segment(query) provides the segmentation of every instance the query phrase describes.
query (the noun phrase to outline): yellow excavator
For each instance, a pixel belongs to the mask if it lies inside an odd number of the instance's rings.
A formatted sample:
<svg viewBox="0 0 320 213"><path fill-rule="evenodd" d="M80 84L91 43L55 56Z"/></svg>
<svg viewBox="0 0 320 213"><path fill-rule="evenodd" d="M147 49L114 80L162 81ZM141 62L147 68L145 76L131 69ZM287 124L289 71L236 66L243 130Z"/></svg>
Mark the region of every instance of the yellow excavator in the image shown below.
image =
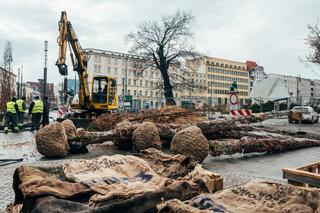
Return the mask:
<svg viewBox="0 0 320 213"><path fill-rule="evenodd" d="M113 111L118 109L117 83L115 78L104 76L93 76L91 80L91 91L89 88L88 73L87 66L89 59L89 54L83 50L70 21L68 21L66 12L62 11L59 23L59 35L58 39L59 51L59 56L56 65L59 69L59 73L66 78L68 71L66 63L67 46L70 50L70 56L73 67L73 70L77 72L79 79L79 92L77 101L73 100L72 108L77 110L77 113L74 113L72 117L91 118L101 114L101 113Z"/></svg>

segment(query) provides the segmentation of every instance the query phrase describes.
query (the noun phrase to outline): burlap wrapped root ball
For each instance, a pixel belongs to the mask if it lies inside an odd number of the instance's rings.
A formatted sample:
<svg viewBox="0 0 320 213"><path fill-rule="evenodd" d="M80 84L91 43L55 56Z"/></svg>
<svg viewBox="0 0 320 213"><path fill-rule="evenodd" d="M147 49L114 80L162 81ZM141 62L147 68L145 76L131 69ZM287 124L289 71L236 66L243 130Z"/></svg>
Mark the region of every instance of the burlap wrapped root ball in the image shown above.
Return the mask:
<svg viewBox="0 0 320 213"><path fill-rule="evenodd" d="M141 150L151 148L155 148L159 150L163 149L162 148L162 144L161 143L159 134L157 128L155 124L151 122L143 122L138 128L134 130L132 137L132 141L138 150Z"/></svg>
<svg viewBox="0 0 320 213"><path fill-rule="evenodd" d="M209 150L209 145L208 141L204 135L202 133L201 129L195 126L191 126L184 129L183 129L176 133L171 142L171 144L170 149L175 153L177 153L190 157L196 161L201 162L205 159L208 154Z"/></svg>
<svg viewBox="0 0 320 213"><path fill-rule="evenodd" d="M68 154L69 146L67 140L67 136L65 132L65 130L62 124L58 122L54 122L40 129L35 136L36 146L37 149L39 153L47 157L64 157Z"/></svg>
<svg viewBox="0 0 320 213"><path fill-rule="evenodd" d="M78 136L78 134L77 130L75 126L71 120L68 119L61 122L61 123L63 126L68 139L73 138Z"/></svg>
<svg viewBox="0 0 320 213"><path fill-rule="evenodd" d="M132 139L131 139L134 128L132 123L126 120L117 124L115 128L116 132L116 136L113 138L113 142L115 146L116 146L120 149L131 149L132 147Z"/></svg>

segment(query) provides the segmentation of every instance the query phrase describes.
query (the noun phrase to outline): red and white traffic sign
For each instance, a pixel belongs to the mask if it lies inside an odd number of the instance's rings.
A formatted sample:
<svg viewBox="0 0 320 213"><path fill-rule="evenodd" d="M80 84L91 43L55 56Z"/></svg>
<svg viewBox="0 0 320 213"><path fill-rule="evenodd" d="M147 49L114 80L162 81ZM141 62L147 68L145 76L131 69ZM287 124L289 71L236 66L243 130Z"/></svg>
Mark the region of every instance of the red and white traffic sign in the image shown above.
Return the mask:
<svg viewBox="0 0 320 213"><path fill-rule="evenodd" d="M232 93L229 98L230 104L233 105L237 105L238 103L238 96L234 93Z"/></svg>

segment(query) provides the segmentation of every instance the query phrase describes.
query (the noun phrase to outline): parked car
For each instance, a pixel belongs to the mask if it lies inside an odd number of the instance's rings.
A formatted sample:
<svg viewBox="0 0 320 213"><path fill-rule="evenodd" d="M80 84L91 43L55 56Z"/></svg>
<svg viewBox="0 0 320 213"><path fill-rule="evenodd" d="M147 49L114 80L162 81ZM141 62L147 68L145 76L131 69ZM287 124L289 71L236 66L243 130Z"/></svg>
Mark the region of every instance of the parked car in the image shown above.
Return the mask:
<svg viewBox="0 0 320 213"><path fill-rule="evenodd" d="M303 122L317 123L319 119L319 115L317 113L312 107L308 106L295 106L289 111L288 115L288 119L289 123L298 122L299 122L300 119L302 123Z"/></svg>

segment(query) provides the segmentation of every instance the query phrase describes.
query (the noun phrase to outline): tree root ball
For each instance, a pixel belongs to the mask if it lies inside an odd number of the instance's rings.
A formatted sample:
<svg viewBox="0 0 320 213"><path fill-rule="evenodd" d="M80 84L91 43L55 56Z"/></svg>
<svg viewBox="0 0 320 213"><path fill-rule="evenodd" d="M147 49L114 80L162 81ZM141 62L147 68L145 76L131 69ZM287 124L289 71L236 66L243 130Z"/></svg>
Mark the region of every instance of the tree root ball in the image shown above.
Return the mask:
<svg viewBox="0 0 320 213"><path fill-rule="evenodd" d="M37 149L39 153L47 157L64 157L68 154L69 146L67 140L67 136L65 132L65 130L61 123L57 122L54 122L40 129L35 136L36 146Z"/></svg>
<svg viewBox="0 0 320 213"><path fill-rule="evenodd" d="M68 119L61 122L61 123L65 130L65 132L67 136L68 140L70 138L77 137L78 135L77 129L76 128L74 124L71 120Z"/></svg>
<svg viewBox="0 0 320 213"><path fill-rule="evenodd" d="M113 138L113 142L115 146L116 146L120 149L132 149L132 141L131 137L134 130L133 125L131 122L125 120L125 121L118 123L115 128L116 132L116 136Z"/></svg>
<svg viewBox="0 0 320 213"><path fill-rule="evenodd" d="M149 148L155 148L159 150L163 149L162 148L162 146L157 128L155 124L151 122L143 122L138 128L134 130L132 137L133 144L135 145L138 150L141 150Z"/></svg>
<svg viewBox="0 0 320 213"><path fill-rule="evenodd" d="M172 140L170 149L175 153L177 153L190 157L196 161L201 162L205 159L208 154L209 150L209 144L207 139L206 138L202 133L202 132L200 128L195 126L191 126L181 130L175 134L175 135Z"/></svg>

